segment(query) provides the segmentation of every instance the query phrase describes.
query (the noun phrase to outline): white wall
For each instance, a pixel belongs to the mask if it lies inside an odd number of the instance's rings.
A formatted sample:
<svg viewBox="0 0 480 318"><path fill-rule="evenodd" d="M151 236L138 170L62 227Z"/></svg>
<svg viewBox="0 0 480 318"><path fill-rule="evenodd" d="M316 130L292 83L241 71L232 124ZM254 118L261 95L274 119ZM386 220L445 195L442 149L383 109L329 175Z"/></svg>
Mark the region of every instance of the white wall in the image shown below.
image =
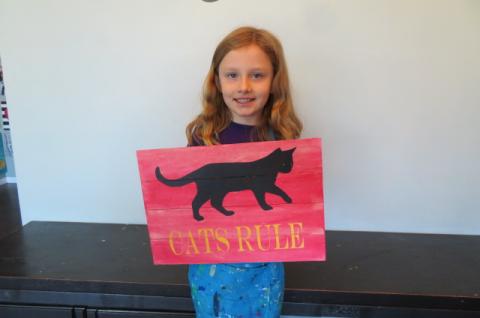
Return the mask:
<svg viewBox="0 0 480 318"><path fill-rule="evenodd" d="M300 1L254 0L205 2L198 0L167 1L153 0L124 1L116 0L69 1L59 0L2 0L0 4L0 49L7 88L23 222L38 220L132 223L144 223L145 219L135 155L136 149L185 146L184 127L199 110L200 88L215 46L220 39L234 27L249 24L270 29L283 41L289 65L297 109L305 124L304 137L324 137L326 220L328 229L337 229L480 234L480 127L480 0L304 0Z"/></svg>

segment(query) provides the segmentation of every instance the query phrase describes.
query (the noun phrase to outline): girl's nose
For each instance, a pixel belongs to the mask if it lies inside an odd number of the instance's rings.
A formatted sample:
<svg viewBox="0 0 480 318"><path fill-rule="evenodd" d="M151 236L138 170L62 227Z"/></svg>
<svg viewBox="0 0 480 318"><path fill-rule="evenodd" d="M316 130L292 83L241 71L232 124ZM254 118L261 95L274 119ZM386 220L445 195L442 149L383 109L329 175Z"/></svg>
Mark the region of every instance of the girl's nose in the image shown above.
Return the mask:
<svg viewBox="0 0 480 318"><path fill-rule="evenodd" d="M251 90L251 86L250 79L247 77L243 77L240 82L239 89L240 92L250 92Z"/></svg>

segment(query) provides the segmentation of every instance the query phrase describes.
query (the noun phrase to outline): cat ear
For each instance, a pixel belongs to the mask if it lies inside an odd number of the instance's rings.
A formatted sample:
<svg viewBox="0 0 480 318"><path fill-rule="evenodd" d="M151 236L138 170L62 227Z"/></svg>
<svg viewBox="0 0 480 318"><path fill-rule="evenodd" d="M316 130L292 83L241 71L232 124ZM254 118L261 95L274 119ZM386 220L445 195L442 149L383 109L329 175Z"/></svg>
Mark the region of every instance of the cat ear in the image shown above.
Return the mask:
<svg viewBox="0 0 480 318"><path fill-rule="evenodd" d="M269 154L268 157L273 157L277 156L278 157L282 152L283 151L279 148L276 149Z"/></svg>
<svg viewBox="0 0 480 318"><path fill-rule="evenodd" d="M290 153L288 154L293 154L293 153L296 149L296 147L295 147L291 149L284 152Z"/></svg>

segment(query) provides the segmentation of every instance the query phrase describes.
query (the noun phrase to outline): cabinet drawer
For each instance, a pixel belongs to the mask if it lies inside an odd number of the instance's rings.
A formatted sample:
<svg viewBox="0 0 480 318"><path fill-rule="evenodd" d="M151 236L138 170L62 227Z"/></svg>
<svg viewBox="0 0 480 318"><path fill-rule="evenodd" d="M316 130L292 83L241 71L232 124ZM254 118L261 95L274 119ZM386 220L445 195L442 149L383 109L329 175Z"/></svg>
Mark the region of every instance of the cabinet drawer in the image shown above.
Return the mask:
<svg viewBox="0 0 480 318"><path fill-rule="evenodd" d="M178 318L195 318L195 314L191 313L174 313L160 312L138 311L133 311L111 310L98 310L97 313L96 318Z"/></svg>
<svg viewBox="0 0 480 318"><path fill-rule="evenodd" d="M4 305L0 305L0 317L3 318L61 318L72 318L72 308L66 307L56 307L34 306Z"/></svg>

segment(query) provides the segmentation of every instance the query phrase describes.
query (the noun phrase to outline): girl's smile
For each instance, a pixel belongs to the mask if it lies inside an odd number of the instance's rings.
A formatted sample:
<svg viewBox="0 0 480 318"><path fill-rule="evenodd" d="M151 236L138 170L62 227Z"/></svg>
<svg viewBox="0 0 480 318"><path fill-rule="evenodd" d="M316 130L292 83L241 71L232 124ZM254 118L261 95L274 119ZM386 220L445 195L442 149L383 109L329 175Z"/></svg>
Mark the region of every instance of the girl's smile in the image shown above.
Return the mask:
<svg viewBox="0 0 480 318"><path fill-rule="evenodd" d="M238 105L240 108L253 107L256 105L254 103L256 99L254 98L247 98L241 97L243 98L234 98L234 100ZM233 116L233 111L232 114Z"/></svg>
<svg viewBox="0 0 480 318"><path fill-rule="evenodd" d="M251 102L255 100L255 98L235 98L237 99L233 99L237 102L241 104L245 104Z"/></svg>
<svg viewBox="0 0 480 318"><path fill-rule="evenodd" d="M264 51L254 44L248 46L233 50L226 54L219 66L218 83L224 101L231 113L233 122L249 125L255 125L259 123L263 109L269 98L273 76L273 67L269 58Z"/></svg>

